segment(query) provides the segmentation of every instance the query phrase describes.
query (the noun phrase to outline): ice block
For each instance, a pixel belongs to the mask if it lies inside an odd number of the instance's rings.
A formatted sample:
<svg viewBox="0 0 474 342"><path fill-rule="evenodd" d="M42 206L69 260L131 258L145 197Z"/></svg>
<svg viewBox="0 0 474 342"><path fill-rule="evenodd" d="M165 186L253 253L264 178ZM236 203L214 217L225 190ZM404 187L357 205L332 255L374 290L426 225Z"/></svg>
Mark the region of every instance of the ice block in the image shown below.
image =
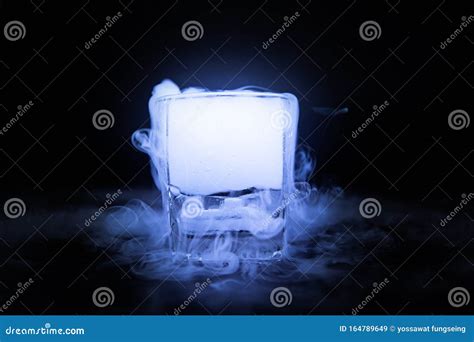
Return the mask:
<svg viewBox="0 0 474 342"><path fill-rule="evenodd" d="M215 96L204 96L197 94L189 96L184 100L177 98L170 101L167 114L167 130L162 134L167 134L168 166L170 184L179 188L182 193L206 195L252 188L267 189L281 189L283 180L284 132L275 122L275 117L281 114L285 107L284 99L280 97L232 96L221 95Z"/></svg>

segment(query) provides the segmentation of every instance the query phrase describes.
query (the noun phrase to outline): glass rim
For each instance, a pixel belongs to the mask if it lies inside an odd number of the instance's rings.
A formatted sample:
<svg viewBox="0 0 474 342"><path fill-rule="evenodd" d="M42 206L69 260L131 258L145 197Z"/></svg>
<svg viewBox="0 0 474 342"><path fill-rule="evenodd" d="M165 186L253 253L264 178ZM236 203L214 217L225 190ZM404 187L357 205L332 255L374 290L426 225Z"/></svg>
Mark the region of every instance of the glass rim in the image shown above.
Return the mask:
<svg viewBox="0 0 474 342"><path fill-rule="evenodd" d="M203 92L183 93L170 95L166 95L160 96L155 98L155 101L163 101L179 99L197 98L208 97L271 97L275 97L287 99L296 98L296 96L290 93L281 93L265 92L247 91L244 90L240 91L209 91Z"/></svg>

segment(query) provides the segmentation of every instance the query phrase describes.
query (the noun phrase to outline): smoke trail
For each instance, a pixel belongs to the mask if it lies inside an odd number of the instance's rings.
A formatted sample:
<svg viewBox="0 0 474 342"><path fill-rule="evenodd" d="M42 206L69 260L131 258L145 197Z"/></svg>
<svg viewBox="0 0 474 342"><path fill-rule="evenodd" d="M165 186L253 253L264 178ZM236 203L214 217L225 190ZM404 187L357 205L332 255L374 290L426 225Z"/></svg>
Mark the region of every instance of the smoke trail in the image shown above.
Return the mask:
<svg viewBox="0 0 474 342"><path fill-rule="evenodd" d="M357 200L345 199L340 189L335 188L328 191L322 192L304 182L297 183L298 194L287 205L289 215L285 229L286 245L281 259L265 262L257 261L251 258L244 258L246 251L250 256L258 247L258 239L249 239L249 244L240 246L241 255L235 254L235 244L242 238L233 232L227 231L212 235L201 234L187 240L192 249L200 249L200 258L187 258L173 253L171 247L172 232L166 214L161 207L152 207L139 200L132 200L128 204L111 208L99 223L100 229L94 228L95 238L105 248L112 244L116 262L130 267L135 275L142 278L157 279L167 279L171 277L183 280L191 280L197 278L237 274L243 279L259 279L263 281L275 281L279 279L288 282L298 282L304 272L305 277L317 276L328 273L328 265L337 261L348 262L346 253L341 253L341 248L351 236L335 232L332 237L328 231L341 223L363 221L358 211ZM296 166L299 175L308 177L315 164L306 150L299 150ZM221 288L236 285L237 280L225 279L221 281L213 281L212 287ZM350 257L356 258L357 252Z"/></svg>
<svg viewBox="0 0 474 342"><path fill-rule="evenodd" d="M158 133L165 128L155 121L153 130L142 129L134 133L131 141L140 150L147 153L152 160L152 175L161 194L161 206L151 207L139 200L133 200L124 206L116 207L105 215L101 223L102 229L95 230L98 240L103 247L112 246L116 261L129 266L134 274L142 278L163 279L173 278L187 280L195 278L238 274L244 279L249 279L297 281L303 272L306 277L320 275L327 263L338 259L338 245L346 240L343 236L338 243L324 237L325 230L348 220L353 220L358 213L344 207L341 191L337 188L322 192L307 183L315 168L315 162L307 150L299 149L295 153L294 190L270 216L258 208L272 197L271 191L263 191L251 197L258 205L241 207L220 207L219 217L206 216L200 197L185 196L176 215L180 221L188 224L183 225L192 227L195 219L199 217L199 229L191 231L180 231L177 239L167 210L175 210L172 205L169 209L165 204L172 189L162 180L166 178L156 166L163 162L160 158L166 155L162 138L167 135ZM154 88L149 104L150 108L156 106L156 97L203 92L208 91L200 88L179 89L172 81L166 80ZM228 282L213 281L213 287L223 287ZM251 92L253 87L245 87L238 90L244 92ZM176 251L198 251L192 254L177 253ZM277 251L268 259L268 249ZM285 220L280 216L284 212ZM283 240L284 246L278 245Z"/></svg>

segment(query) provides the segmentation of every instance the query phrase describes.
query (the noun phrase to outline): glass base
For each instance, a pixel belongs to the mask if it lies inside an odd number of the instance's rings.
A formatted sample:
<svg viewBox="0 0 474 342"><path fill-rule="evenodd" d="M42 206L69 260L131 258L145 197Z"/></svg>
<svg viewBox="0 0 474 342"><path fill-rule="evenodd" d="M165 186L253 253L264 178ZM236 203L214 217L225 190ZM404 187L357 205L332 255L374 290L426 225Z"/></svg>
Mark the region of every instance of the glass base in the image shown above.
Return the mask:
<svg viewBox="0 0 474 342"><path fill-rule="evenodd" d="M170 218L172 233L172 249L176 256L196 260L224 258L230 253L241 259L258 261L280 259L284 245L284 222L285 208L281 205L282 191L249 189L245 191L207 196L191 196L180 193L176 188L170 186L169 198Z"/></svg>
<svg viewBox="0 0 474 342"><path fill-rule="evenodd" d="M282 256L284 233L283 231L275 237L265 240L259 240L246 232L229 232L221 234L200 236L196 236L185 234L177 234L173 230L173 253L175 257L196 261L216 260L220 258L226 259L229 254L237 256L240 260L253 261L280 260Z"/></svg>

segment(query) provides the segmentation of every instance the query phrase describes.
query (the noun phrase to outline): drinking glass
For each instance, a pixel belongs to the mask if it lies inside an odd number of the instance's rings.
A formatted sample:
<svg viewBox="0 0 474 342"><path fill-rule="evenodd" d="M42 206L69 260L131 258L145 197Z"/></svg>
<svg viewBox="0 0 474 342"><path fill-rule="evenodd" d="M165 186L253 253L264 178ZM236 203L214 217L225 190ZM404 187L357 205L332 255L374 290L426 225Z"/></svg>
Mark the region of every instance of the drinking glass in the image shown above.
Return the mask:
<svg viewBox="0 0 474 342"><path fill-rule="evenodd" d="M280 257L285 243L285 227L288 207L296 191L294 183L294 162L298 115L298 101L293 94L241 90L188 93L165 96L153 96L150 100L151 130L139 130L134 135L134 139L147 140L140 148L149 154L153 164L153 175L157 186L162 193L163 206L169 218L172 237L172 249L175 255L196 259L219 257L219 253L232 253L243 259L265 260Z"/></svg>

